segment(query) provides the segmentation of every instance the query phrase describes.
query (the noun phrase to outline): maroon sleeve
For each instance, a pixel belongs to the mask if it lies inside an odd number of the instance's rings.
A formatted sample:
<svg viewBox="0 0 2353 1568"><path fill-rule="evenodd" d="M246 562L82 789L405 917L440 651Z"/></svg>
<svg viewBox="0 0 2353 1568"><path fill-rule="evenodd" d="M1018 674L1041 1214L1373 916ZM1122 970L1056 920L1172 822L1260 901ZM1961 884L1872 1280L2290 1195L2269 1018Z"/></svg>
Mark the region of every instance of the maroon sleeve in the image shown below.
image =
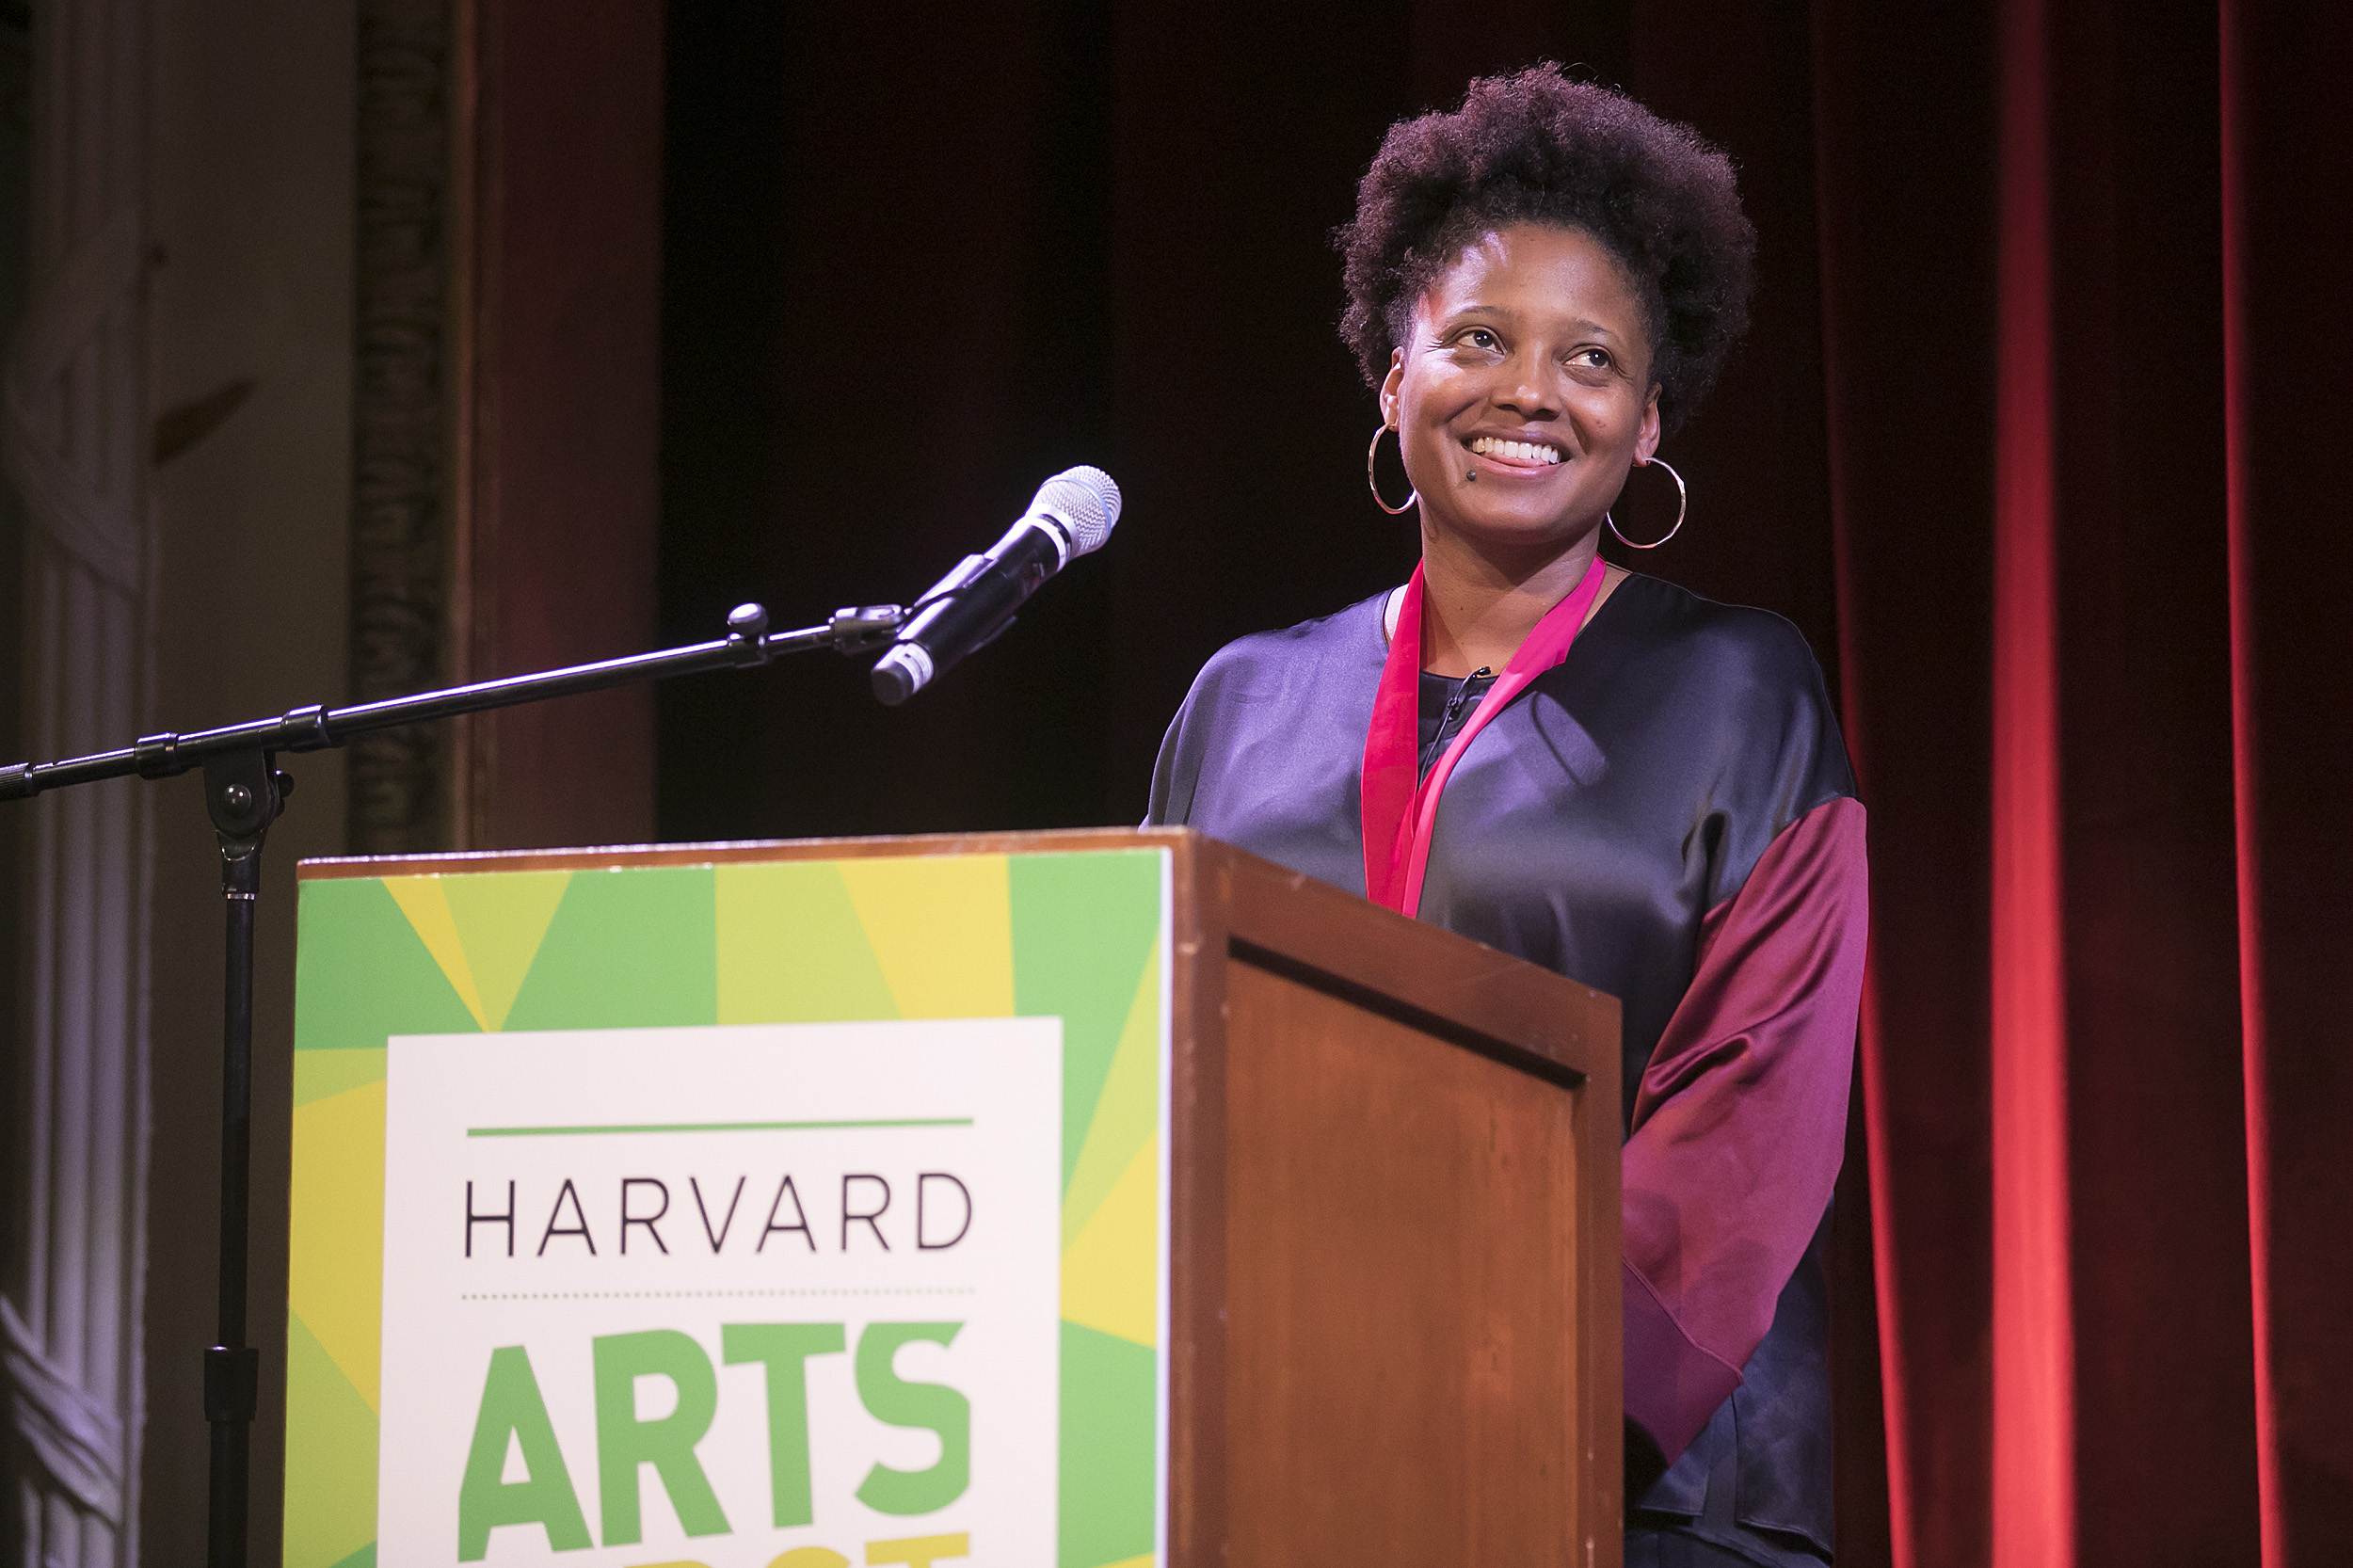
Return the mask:
<svg viewBox="0 0 2353 1568"><path fill-rule="evenodd" d="M1623 1159L1625 1413L1649 1432L1672 1464L1741 1381L1740 1368L1771 1326L1777 1301L1828 1208L1842 1155L1866 938L1865 808L1843 796L1818 807L1785 829L1768 847L1738 891L1705 916L1695 976L1643 1071Z"/></svg>

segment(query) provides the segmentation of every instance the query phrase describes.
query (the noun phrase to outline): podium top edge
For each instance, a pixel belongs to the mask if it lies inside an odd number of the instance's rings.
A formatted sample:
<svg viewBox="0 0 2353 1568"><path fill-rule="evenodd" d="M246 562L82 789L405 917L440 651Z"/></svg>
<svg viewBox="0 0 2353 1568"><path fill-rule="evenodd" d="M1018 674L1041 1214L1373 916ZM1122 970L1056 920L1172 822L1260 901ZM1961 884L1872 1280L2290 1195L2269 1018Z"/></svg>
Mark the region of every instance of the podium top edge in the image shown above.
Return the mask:
<svg viewBox="0 0 2353 1568"><path fill-rule="evenodd" d="M1100 852L1129 848L1173 849L1203 836L1192 828L1093 828L634 844L305 858L296 865L298 880L360 877L699 865L790 860L891 856Z"/></svg>

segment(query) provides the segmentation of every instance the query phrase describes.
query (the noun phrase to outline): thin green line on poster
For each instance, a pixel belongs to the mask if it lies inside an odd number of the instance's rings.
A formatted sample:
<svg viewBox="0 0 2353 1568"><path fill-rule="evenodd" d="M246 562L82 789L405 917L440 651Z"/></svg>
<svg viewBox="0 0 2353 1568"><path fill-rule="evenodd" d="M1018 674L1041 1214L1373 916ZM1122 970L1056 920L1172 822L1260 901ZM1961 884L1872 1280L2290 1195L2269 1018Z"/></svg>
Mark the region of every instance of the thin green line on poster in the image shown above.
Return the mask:
<svg viewBox="0 0 2353 1568"><path fill-rule="evenodd" d="M471 1138L796 1130L861 1129L972 1127L973 1117L956 1118L924 1118L748 1122L469 1128L466 1135Z"/></svg>

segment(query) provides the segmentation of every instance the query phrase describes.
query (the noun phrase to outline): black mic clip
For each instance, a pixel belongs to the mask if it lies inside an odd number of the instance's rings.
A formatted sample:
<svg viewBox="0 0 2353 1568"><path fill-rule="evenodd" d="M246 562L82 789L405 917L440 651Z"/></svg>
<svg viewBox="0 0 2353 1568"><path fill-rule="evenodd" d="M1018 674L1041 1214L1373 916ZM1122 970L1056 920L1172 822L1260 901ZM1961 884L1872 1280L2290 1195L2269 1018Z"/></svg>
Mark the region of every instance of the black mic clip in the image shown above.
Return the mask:
<svg viewBox="0 0 2353 1568"><path fill-rule="evenodd" d="M834 612L827 628L828 640L846 657L873 651L887 646L914 611L910 608L892 604L840 607Z"/></svg>

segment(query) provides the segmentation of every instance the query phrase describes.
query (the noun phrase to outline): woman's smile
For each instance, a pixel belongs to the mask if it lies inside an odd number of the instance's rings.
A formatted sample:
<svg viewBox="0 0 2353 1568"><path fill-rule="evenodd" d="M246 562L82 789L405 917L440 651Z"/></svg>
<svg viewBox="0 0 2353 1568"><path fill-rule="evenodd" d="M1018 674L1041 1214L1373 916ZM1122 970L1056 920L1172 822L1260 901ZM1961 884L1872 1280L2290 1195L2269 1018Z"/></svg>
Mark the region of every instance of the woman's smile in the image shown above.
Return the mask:
<svg viewBox="0 0 2353 1568"><path fill-rule="evenodd" d="M1540 474L1569 460L1561 444L1550 439L1523 436L1516 437L1481 434L1465 439L1464 444L1470 453L1488 461L1481 466L1512 476Z"/></svg>

